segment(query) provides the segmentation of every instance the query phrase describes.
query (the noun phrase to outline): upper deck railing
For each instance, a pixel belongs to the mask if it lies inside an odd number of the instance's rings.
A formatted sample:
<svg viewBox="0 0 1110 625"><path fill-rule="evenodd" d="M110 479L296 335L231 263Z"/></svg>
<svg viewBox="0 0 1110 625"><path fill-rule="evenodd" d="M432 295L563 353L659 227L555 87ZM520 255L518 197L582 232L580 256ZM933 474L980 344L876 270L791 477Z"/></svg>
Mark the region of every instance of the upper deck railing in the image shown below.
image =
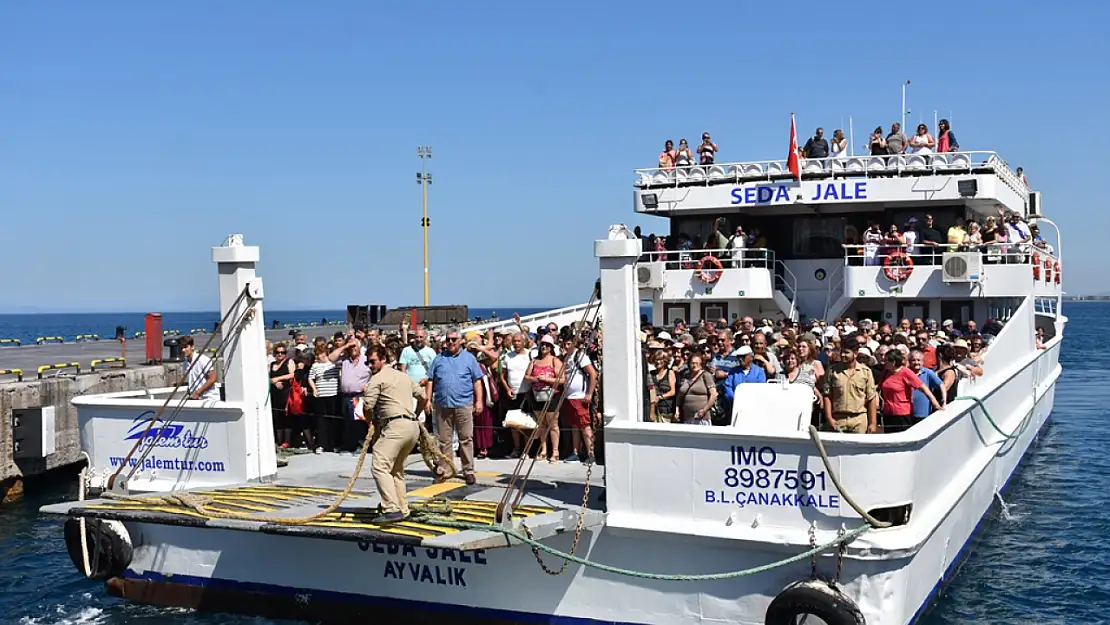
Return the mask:
<svg viewBox="0 0 1110 625"><path fill-rule="evenodd" d="M942 244L934 246L922 244L908 245L892 243L860 243L844 244L844 265L849 266L875 266L882 265L888 256L896 252L904 253L917 265L939 265L945 252L979 252L987 265L1030 265L1036 261L1041 267L1054 268L1059 259L1050 249L1031 243L1005 243Z"/></svg>
<svg viewBox="0 0 1110 625"><path fill-rule="evenodd" d="M802 180L849 177L886 178L938 175L979 174L994 174L1022 198L1027 198L1029 189L995 151L964 151L939 154L906 154L879 156L856 156L800 160ZM635 187L640 188L681 187L732 183L737 184L764 180L771 181L789 179L792 175L785 160L762 161L664 168L637 169Z"/></svg>
<svg viewBox="0 0 1110 625"><path fill-rule="evenodd" d="M644 252L639 262L665 262L664 268L668 270L689 269L697 269L701 267L701 261L705 258L711 256L717 258L725 269L738 268L772 269L776 261L774 251L766 248L710 249L703 249L656 250Z"/></svg>

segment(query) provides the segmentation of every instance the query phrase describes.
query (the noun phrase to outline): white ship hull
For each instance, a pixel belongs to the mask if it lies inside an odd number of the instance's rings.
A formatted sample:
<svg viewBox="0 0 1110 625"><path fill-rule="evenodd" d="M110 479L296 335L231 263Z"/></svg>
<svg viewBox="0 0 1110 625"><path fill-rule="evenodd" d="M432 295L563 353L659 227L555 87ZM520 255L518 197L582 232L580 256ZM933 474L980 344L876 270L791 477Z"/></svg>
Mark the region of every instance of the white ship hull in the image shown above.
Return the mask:
<svg viewBox="0 0 1110 625"><path fill-rule="evenodd" d="M647 581L571 564L561 576L544 574L527 546L471 552L293 537L202 527L193 528L130 522L128 528L137 548L127 573L108 583L115 592L135 601L311 620L350 621L396 613L409 623L450 615L451 622L610 623L663 624L725 623L762 624L769 603L789 582L810 577L808 560L752 576L713 582ZM1028 367L1043 367L1037 406L1018 438L995 447L990 460L980 465L971 458L959 471L977 474L937 525L924 530L924 542L901 550L883 548L878 541L845 557L840 579L845 594L857 602L869 625L900 625L918 620L971 548L972 540L1050 415L1057 376L1058 340L1051 349L1034 354ZM636 571L696 574L746 569L804 552L804 545L763 543L686 535L665 526L649 531L608 526L585 531L578 553L593 561ZM1015 404L1011 413L991 415L1004 431L1017 430L1031 407L1030 388L1019 374L988 395L987 405ZM825 578L834 575L835 556L819 557L818 573ZM565 534L544 542L569 551L572 536ZM562 561L545 554L549 567L558 568Z"/></svg>

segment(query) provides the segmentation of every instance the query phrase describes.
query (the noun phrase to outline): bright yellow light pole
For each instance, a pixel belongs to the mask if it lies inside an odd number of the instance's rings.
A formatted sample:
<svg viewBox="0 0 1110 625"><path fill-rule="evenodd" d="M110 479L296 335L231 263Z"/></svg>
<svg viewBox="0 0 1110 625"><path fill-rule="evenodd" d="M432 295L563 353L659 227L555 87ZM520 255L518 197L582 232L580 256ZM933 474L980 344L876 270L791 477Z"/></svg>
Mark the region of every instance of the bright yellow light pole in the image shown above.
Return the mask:
<svg viewBox="0 0 1110 625"><path fill-rule="evenodd" d="M423 303L425 307L429 306L429 280L428 257L428 230L430 223L428 216L428 187L432 182L432 174L426 171L426 159L432 158L432 150L430 146L418 146L417 153L421 161L422 171L416 174L418 184L422 184L423 198L423 209L422 228L423 232L424 288L424 294Z"/></svg>

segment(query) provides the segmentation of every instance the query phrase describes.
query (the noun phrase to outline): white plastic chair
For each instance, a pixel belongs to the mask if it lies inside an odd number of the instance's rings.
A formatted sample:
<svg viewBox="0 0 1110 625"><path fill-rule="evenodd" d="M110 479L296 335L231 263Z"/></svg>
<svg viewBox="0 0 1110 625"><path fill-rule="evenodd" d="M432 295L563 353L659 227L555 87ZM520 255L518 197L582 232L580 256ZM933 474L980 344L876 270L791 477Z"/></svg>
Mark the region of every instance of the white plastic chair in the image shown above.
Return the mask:
<svg viewBox="0 0 1110 625"><path fill-rule="evenodd" d="M661 169L655 171L652 175L652 184L657 185L662 185L673 184L674 180L673 172Z"/></svg>
<svg viewBox="0 0 1110 625"><path fill-rule="evenodd" d="M766 174L761 164L754 163L743 165L741 173L741 177L756 179L761 178Z"/></svg>
<svg viewBox="0 0 1110 625"><path fill-rule="evenodd" d="M948 158L948 163L951 169L970 169L971 165L971 159L970 155L962 153L953 153Z"/></svg>

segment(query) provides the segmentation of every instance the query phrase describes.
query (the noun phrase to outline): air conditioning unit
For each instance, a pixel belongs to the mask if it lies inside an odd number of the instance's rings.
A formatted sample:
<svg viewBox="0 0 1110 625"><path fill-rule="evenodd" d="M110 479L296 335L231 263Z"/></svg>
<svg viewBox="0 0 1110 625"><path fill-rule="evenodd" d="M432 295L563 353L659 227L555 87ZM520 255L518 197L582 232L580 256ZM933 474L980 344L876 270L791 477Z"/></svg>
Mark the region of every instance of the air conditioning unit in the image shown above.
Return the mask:
<svg viewBox="0 0 1110 625"><path fill-rule="evenodd" d="M636 265L636 275L637 287L640 289L662 289L664 285L664 262L644 262Z"/></svg>
<svg viewBox="0 0 1110 625"><path fill-rule="evenodd" d="M1042 216L1044 215L1042 205L1041 191L1031 191L1028 196L1027 215L1037 215Z"/></svg>
<svg viewBox="0 0 1110 625"><path fill-rule="evenodd" d="M982 273L982 256L977 252L956 252L952 253L944 253L942 259L942 277L944 283L973 283L981 281Z"/></svg>

